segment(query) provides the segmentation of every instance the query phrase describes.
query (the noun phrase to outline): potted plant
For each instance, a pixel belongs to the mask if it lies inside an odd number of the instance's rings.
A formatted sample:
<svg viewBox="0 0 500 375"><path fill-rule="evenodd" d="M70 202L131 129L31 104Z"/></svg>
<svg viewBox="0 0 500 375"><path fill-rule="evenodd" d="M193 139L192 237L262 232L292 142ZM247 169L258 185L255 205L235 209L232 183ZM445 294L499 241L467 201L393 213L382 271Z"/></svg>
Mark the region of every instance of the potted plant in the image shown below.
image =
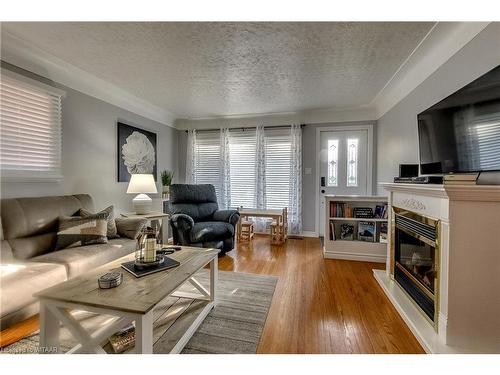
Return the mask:
<svg viewBox="0 0 500 375"><path fill-rule="evenodd" d="M170 191L170 185L172 184L172 180L174 176L174 171L165 170L161 172L161 177L163 189L163 195L162 193L163 198L168 199L169 199Z"/></svg>

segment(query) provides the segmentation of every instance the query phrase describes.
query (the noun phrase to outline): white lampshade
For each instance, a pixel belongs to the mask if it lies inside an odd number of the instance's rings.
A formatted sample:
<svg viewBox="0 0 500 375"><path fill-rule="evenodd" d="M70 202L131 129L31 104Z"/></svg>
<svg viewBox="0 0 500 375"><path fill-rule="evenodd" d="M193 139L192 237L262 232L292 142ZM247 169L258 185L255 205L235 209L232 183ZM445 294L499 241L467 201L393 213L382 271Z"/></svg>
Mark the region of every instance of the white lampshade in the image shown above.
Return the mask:
<svg viewBox="0 0 500 375"><path fill-rule="evenodd" d="M133 194L148 193L157 193L157 188L152 174L132 174L127 190L127 193Z"/></svg>

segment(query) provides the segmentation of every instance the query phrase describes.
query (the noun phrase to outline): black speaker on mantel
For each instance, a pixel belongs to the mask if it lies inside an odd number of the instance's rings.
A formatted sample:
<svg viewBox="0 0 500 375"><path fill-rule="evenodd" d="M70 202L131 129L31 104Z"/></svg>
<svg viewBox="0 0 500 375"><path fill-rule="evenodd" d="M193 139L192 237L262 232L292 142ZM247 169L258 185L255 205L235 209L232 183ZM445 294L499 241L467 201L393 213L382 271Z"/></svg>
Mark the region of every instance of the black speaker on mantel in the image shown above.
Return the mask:
<svg viewBox="0 0 500 375"><path fill-rule="evenodd" d="M399 167L399 177L408 178L414 177L418 177L419 173L419 164L400 164Z"/></svg>

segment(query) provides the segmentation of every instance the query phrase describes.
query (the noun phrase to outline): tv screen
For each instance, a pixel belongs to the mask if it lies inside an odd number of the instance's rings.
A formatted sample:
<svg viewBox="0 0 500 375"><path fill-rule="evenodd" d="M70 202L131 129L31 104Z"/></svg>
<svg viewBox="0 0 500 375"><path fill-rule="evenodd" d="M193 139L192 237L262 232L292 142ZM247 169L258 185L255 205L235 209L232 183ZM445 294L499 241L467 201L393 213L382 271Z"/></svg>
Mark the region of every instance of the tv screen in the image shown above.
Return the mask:
<svg viewBox="0 0 500 375"><path fill-rule="evenodd" d="M500 65L494 69L418 115L418 127L420 164L421 174L425 175L434 174L459 173L487 171L500 171Z"/></svg>

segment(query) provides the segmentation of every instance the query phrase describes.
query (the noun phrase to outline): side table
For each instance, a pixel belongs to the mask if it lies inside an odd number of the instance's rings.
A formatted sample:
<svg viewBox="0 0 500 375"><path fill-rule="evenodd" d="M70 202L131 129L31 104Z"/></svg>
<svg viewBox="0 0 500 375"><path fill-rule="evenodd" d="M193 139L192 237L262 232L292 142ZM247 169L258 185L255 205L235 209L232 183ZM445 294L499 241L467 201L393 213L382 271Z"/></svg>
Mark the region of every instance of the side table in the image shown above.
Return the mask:
<svg viewBox="0 0 500 375"><path fill-rule="evenodd" d="M171 215L161 212L157 211L153 211L147 214L125 213L121 214L122 217L131 218L144 218L149 220L154 228L159 230L161 235L162 243L167 244L169 237L169 226L168 221Z"/></svg>

